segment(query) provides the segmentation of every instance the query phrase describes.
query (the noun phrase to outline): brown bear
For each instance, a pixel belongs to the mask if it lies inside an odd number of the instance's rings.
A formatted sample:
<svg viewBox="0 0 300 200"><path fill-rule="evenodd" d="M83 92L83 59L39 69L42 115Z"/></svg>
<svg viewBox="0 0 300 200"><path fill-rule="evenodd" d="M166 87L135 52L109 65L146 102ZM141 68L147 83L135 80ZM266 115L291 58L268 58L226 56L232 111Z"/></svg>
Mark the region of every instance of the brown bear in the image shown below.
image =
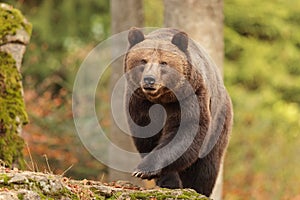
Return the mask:
<svg viewBox="0 0 300 200"><path fill-rule="evenodd" d="M209 196L212 192L228 142L233 118L232 106L230 98L224 86L222 78L217 67L210 59L206 52L197 44L189 38L187 34L176 29L166 28L157 29L145 36L140 29L132 28L128 33L129 47L124 59L124 69L127 78L126 95L127 114L128 122L134 143L143 158L131 175L144 179L155 179L158 186L169 188L192 188L202 194Z"/></svg>

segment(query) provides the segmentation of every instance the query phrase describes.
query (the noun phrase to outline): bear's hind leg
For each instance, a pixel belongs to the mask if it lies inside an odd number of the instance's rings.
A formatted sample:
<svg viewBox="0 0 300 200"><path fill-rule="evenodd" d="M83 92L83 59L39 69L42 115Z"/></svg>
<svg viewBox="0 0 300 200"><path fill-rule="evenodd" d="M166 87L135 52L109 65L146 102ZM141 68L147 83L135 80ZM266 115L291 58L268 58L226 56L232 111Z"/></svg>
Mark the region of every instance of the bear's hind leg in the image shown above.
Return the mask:
<svg viewBox="0 0 300 200"><path fill-rule="evenodd" d="M183 188L190 188L194 189L199 193L205 195L209 197L211 194L214 187L215 183L218 173L218 164L213 162L212 160L205 157L206 158L199 159L190 167L180 172L180 177L182 182Z"/></svg>
<svg viewBox="0 0 300 200"><path fill-rule="evenodd" d="M182 188L182 183L179 174L176 172L170 172L166 174L162 174L159 178L156 179L156 183L159 187L166 188L175 189Z"/></svg>

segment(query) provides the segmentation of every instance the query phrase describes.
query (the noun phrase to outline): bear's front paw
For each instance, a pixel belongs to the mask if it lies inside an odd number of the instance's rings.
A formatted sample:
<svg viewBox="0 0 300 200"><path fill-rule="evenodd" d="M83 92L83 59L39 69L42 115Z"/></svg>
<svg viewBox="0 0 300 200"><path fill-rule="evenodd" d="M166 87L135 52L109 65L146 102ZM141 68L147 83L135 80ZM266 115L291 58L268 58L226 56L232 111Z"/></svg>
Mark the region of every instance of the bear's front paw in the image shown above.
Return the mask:
<svg viewBox="0 0 300 200"><path fill-rule="evenodd" d="M132 176L138 177L139 178L151 180L150 179L156 178L160 175L161 171L162 170L152 171L147 170L143 169L145 170L138 168L137 169L136 168L132 174Z"/></svg>

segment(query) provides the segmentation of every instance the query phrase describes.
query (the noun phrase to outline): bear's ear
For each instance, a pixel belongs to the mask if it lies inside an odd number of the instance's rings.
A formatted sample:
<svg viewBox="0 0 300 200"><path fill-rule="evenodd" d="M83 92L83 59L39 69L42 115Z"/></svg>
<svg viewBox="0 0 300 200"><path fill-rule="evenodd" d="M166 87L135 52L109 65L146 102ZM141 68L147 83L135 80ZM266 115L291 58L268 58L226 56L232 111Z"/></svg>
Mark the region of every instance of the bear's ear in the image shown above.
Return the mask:
<svg viewBox="0 0 300 200"><path fill-rule="evenodd" d="M139 43L145 39L144 36L144 35L141 30L138 29L134 27L132 28L131 28L128 35L128 39L130 46L130 48L136 44Z"/></svg>
<svg viewBox="0 0 300 200"><path fill-rule="evenodd" d="M172 41L172 44L176 45L181 51L186 52L186 51L188 47L188 35L184 32L180 32L176 33L173 37L171 43Z"/></svg>

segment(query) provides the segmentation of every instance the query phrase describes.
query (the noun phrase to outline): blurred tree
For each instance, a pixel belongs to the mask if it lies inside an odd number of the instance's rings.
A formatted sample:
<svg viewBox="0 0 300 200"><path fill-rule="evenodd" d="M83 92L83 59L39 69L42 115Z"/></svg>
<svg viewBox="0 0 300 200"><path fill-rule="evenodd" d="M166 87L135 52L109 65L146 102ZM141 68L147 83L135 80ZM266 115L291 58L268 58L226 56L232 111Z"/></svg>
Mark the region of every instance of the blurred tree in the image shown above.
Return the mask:
<svg viewBox="0 0 300 200"><path fill-rule="evenodd" d="M85 48L87 43L96 43L106 38L109 32L109 0L90 0L82 1L78 0L70 1L46 0L32 0L28 1L10 0L4 0L4 1L20 9L25 13L33 25L32 41L28 48L30 53L25 55L24 60L24 66L31 66L23 68L24 82L27 88L34 89L40 94L50 90L53 96L57 95L61 88L67 89L71 91L75 71L77 70L80 61L74 56L72 64L67 58L73 53Z"/></svg>
<svg viewBox="0 0 300 200"><path fill-rule="evenodd" d="M187 1L175 0L164 0L164 25L167 27L175 27L184 31L188 33L191 38L203 45L219 68L222 72L223 62L224 45L223 40L223 0L191 0ZM222 164L217 182L212 195L212 199L220 200L222 197L222 190L223 164Z"/></svg>
<svg viewBox="0 0 300 200"><path fill-rule="evenodd" d="M115 0L111 0L111 30L112 34L116 34L123 31L127 30L134 26L138 27L142 27L144 20L143 5L143 1L139 0L121 0L123 1ZM135 148L130 137L122 132L117 126L112 117L112 124L110 132L110 137L111 141L119 147L126 150L131 151L135 151ZM111 168L109 170L109 181L118 180L127 180L137 184L141 184L141 181L137 179L132 177L130 173L121 172ZM120 77L123 73L123 56L113 62L111 68L112 69L111 80L111 90L116 82ZM115 165L127 165L128 159L120 156L110 148L109 153L110 164Z"/></svg>
<svg viewBox="0 0 300 200"><path fill-rule="evenodd" d="M164 0L164 25L167 27L175 27L182 30L186 31L194 40L203 45L219 68L222 70L223 64L224 47L223 36L223 0L191 0L187 1L173 0Z"/></svg>

